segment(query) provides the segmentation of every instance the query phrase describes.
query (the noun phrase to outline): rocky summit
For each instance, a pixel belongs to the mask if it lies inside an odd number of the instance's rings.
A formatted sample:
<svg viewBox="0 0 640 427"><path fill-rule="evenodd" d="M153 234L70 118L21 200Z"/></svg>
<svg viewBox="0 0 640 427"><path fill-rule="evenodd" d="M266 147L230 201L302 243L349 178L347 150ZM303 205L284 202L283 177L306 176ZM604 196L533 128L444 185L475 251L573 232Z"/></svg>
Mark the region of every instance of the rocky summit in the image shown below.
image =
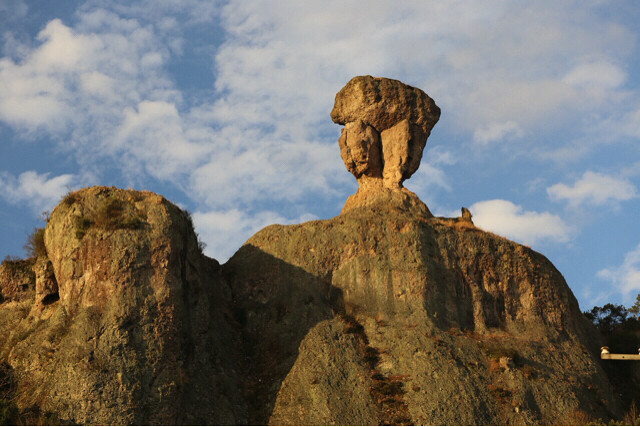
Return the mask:
<svg viewBox="0 0 640 427"><path fill-rule="evenodd" d="M98 186L67 194L48 219L39 256L26 260L6 259L0 269L0 404L15 404L15 417L32 414L34 422L86 424L283 424L287 425L492 424L558 424L621 417L621 409L598 359L599 339L560 273L541 253L475 227L468 209L458 218L435 218L424 203L401 184L418 169L428 136L441 111L425 92L394 80L366 76L353 78L337 95L331 119L344 126L338 143L346 168L360 184L338 217L289 226L271 225L252 236L224 266L202 254L189 214L156 194Z"/></svg>

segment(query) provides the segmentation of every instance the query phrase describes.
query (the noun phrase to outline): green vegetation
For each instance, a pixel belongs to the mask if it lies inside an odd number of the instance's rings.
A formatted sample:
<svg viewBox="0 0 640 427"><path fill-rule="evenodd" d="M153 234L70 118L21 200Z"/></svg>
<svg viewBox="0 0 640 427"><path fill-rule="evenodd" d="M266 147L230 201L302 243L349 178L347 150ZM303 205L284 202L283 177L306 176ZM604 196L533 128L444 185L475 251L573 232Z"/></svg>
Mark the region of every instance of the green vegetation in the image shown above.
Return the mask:
<svg viewBox="0 0 640 427"><path fill-rule="evenodd" d="M142 214L134 210L132 206L120 199L113 196L109 196L102 201L96 210L95 217L93 221L94 225L108 230L125 229L131 229L133 230L142 228L145 222Z"/></svg>
<svg viewBox="0 0 640 427"><path fill-rule="evenodd" d="M93 225L93 220L87 217L77 215L73 217L73 222L76 229L75 237L78 239L82 239L86 233L89 228Z"/></svg>
<svg viewBox="0 0 640 427"><path fill-rule="evenodd" d="M8 364L4 363L0 363L0 425L13 425L17 424L19 412L18 408L10 398L13 391L12 370Z"/></svg>
<svg viewBox="0 0 640 427"><path fill-rule="evenodd" d="M72 205L76 202L77 198L74 192L68 192L63 198L62 203L67 206L71 206Z"/></svg>
<svg viewBox="0 0 640 427"><path fill-rule="evenodd" d="M3 260L0 264L4 267L5 271L12 275L12 276L22 271L28 274L32 274L31 266L33 261L28 260L24 260L20 258L8 255Z"/></svg>
<svg viewBox="0 0 640 427"><path fill-rule="evenodd" d="M200 252L203 253L206 248L206 243L201 240L199 235L195 230L195 229L191 213L188 210L184 209L182 211L185 216L185 218L189 227L194 231L197 241Z"/></svg>
<svg viewBox="0 0 640 427"><path fill-rule="evenodd" d="M134 230L141 229L146 223L146 213L137 210L132 204L113 195L109 195L100 201L95 211L88 215L74 215L73 220L76 231L76 239L82 239L89 230L93 227L108 230L114 230L123 229ZM63 199L63 203L70 205L76 202L76 197L72 192Z"/></svg>
<svg viewBox="0 0 640 427"><path fill-rule="evenodd" d="M29 258L37 258L46 257L47 255L44 239L45 228L39 228L35 227L33 231L28 237L26 242L23 247L26 253Z"/></svg>
<svg viewBox="0 0 640 427"><path fill-rule="evenodd" d="M601 307L597 306L583 313L594 325L600 333L603 344L609 347L612 353L624 353L637 354L640 344L640 295L638 295L635 304L628 309L623 306L609 303ZM601 363L617 395L619 395L623 405L626 409L626 414L622 420L610 420L606 422L598 420L592 425L640 425L640 413L637 409L635 402L640 400L640 378L636 372L637 362L608 360Z"/></svg>
<svg viewBox="0 0 640 427"><path fill-rule="evenodd" d="M640 322L638 315L640 300L639 294L633 307L627 309L622 305L617 305L609 303L601 307L596 306L584 314L598 329L601 333L610 334L623 330L637 330L640 326Z"/></svg>
<svg viewBox="0 0 640 427"><path fill-rule="evenodd" d="M505 346L498 343L486 342L483 346L488 357L498 360L503 357L507 357L513 360L518 365L520 361L520 357L517 351L511 347Z"/></svg>
<svg viewBox="0 0 640 427"><path fill-rule="evenodd" d="M639 303L637 298L635 306L628 309L621 305L617 305L609 303L601 307L596 306L584 314L596 327L599 331L604 341L605 345L609 346L612 352L623 353L637 353L640 342L640 320L638 317L638 307Z"/></svg>

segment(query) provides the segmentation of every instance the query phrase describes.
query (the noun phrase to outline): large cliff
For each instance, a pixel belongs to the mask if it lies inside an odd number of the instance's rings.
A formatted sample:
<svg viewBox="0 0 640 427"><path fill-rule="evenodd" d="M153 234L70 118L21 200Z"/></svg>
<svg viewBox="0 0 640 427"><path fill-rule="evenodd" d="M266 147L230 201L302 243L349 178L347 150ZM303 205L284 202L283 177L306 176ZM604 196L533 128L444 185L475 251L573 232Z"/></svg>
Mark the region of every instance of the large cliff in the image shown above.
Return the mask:
<svg viewBox="0 0 640 427"><path fill-rule="evenodd" d="M46 252L34 260L5 262L0 268L0 401L12 401L24 413L52 413L47 420L84 424L552 424L620 416L620 409L598 360L596 332L584 316L563 277L545 257L528 248L476 228L466 210L460 218L435 218L420 200L401 185L418 169L427 138L441 111L424 92L390 79L355 77L337 96L332 118L345 126L339 144L346 168L358 179L359 188L336 218L288 226L272 225L253 235L224 266L202 254L189 215L159 195L96 186L68 194L52 212L43 235Z"/></svg>
<svg viewBox="0 0 640 427"><path fill-rule="evenodd" d="M50 264L49 292L42 292L47 275L35 276L34 292L7 299L0 307L0 356L10 369L11 397L22 408L36 408L42 412L51 412L64 421L82 424L243 424L247 419L234 360L238 357L235 335L227 320L230 291L222 279L218 263L202 255L188 215L162 197L151 193L94 187L70 194L54 209L47 223L45 237L47 259L38 259L34 265Z"/></svg>
<svg viewBox="0 0 640 427"><path fill-rule="evenodd" d="M257 396L249 402L255 422L281 424L555 424L577 416L609 417L618 411L608 382L598 363L595 334L561 275L546 258L532 250L476 228L468 222L425 217L421 211L382 199L379 204L353 209L333 219L292 226L270 226L253 236L222 269L233 290L236 312L242 313L245 350L250 358L246 368Z"/></svg>

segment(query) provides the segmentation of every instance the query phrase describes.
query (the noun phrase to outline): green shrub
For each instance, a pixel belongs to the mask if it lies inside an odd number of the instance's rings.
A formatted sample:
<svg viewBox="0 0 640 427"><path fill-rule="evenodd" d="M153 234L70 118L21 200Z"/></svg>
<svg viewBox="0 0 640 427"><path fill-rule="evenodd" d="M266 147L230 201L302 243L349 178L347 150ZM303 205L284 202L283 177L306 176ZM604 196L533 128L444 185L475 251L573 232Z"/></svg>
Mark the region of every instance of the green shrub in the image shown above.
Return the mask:
<svg viewBox="0 0 640 427"><path fill-rule="evenodd" d="M12 275L16 273L18 271L21 264L23 260L17 257L9 255L7 255L0 264L4 267L7 272Z"/></svg>
<svg viewBox="0 0 640 427"><path fill-rule="evenodd" d="M201 240L200 235L196 232L191 213L188 210L184 209L182 211L185 217L187 224L190 229L194 231L197 241L198 246L200 253L204 253L205 250L207 246L206 243Z"/></svg>
<svg viewBox="0 0 640 427"><path fill-rule="evenodd" d="M144 222L137 212L131 212L131 207L123 200L113 197L108 197L102 202L97 211L95 223L98 225L110 230L121 229L138 229L142 227Z"/></svg>
<svg viewBox="0 0 640 427"><path fill-rule="evenodd" d="M62 201L64 205L69 206L73 205L77 200L75 193L71 192L69 192L64 196L63 201Z"/></svg>
<svg viewBox="0 0 640 427"><path fill-rule="evenodd" d="M495 343L486 343L484 346L487 356L491 358L498 359L505 357L512 359L515 364L519 362L520 357L517 351L511 347L506 346Z"/></svg>
<svg viewBox="0 0 640 427"><path fill-rule="evenodd" d="M28 237L26 242L23 247L26 253L29 258L35 258L46 257L47 255L44 239L45 228L39 228L35 227L33 231Z"/></svg>

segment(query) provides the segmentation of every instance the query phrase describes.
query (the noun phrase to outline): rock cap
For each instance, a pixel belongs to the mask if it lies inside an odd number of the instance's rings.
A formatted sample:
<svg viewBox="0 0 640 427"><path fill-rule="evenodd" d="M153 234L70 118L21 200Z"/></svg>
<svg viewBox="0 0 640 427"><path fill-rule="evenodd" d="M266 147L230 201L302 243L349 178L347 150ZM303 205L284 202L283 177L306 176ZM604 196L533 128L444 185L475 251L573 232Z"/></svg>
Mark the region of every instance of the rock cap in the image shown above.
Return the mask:
<svg viewBox="0 0 640 427"><path fill-rule="evenodd" d="M441 110L429 96L421 90L393 79L374 77L368 75L354 77L336 94L334 106L330 116L334 122L342 125L360 120L372 126L379 132L383 131L406 119L411 123L420 126L427 135L439 119Z"/></svg>

